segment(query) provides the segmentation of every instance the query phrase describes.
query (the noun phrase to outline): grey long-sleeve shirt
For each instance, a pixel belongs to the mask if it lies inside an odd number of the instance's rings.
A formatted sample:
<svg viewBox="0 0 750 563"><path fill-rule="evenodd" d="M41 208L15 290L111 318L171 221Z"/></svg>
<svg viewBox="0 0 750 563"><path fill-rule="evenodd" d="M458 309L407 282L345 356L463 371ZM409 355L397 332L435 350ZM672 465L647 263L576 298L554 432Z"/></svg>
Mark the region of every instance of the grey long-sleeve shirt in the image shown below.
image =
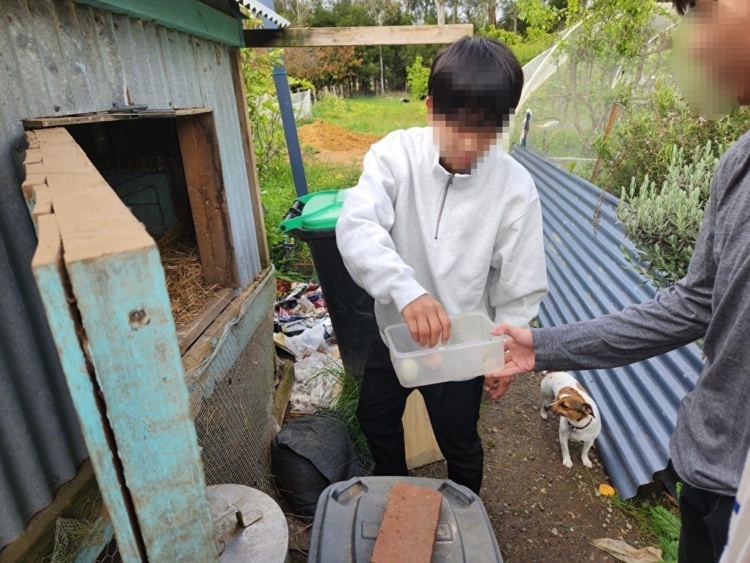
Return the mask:
<svg viewBox="0 0 750 563"><path fill-rule="evenodd" d="M573 370L617 367L662 354L704 337L705 365L695 389L682 400L670 448L675 469L684 480L693 486L724 495L735 496L750 443L750 136L748 132L722 158L713 181L710 200L686 277L670 288L660 291L652 300L597 319L558 327L537 329L532 332L536 353L536 370Z"/></svg>

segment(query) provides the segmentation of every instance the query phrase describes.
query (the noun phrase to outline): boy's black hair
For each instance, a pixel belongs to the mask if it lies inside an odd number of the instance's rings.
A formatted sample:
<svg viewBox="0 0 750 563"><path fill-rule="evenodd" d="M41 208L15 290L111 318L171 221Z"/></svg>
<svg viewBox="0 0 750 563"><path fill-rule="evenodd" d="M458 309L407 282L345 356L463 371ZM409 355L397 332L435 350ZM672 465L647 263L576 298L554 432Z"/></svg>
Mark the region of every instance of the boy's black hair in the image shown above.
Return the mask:
<svg viewBox="0 0 750 563"><path fill-rule="evenodd" d="M524 82L523 71L516 57L508 47L496 40L484 37L464 37L438 53L433 62L428 83L428 94L432 99L433 113L461 126L482 128L491 127L498 129L507 126L510 115L519 103Z"/></svg>

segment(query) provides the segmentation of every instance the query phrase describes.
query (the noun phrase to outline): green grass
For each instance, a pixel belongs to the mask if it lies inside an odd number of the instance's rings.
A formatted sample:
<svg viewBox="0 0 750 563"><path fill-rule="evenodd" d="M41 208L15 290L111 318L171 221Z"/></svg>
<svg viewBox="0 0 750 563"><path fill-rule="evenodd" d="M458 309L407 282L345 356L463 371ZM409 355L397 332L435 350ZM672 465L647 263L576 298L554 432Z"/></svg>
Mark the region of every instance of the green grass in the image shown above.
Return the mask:
<svg viewBox="0 0 750 563"><path fill-rule="evenodd" d="M681 522L680 517L661 504L653 504L643 501L623 500L613 496L612 505L632 516L637 522L641 531L649 536L658 543L662 550L662 560L666 563L676 563L677 559L679 538Z"/></svg>
<svg viewBox="0 0 750 563"><path fill-rule="evenodd" d="M366 97L347 99L328 97L314 105L314 117L359 133L384 135L394 130L427 124L425 104L419 100L406 104L399 101L404 95L395 94L387 97ZM294 272L285 272L291 264L299 263L310 264L311 260L306 245L298 243L287 265L283 245L283 236L277 227L284 218L296 197L291 169L286 161L272 168L260 181L262 200L267 212L265 219L267 235L272 259L278 270L288 277L295 278ZM307 146L302 151L309 192L344 189L355 186L361 173L359 167L318 162L314 157L314 151Z"/></svg>
<svg viewBox="0 0 750 563"><path fill-rule="evenodd" d="M409 96L396 93L385 97L363 97L344 99L330 97L321 101L314 106L313 113L314 117L356 132L383 136L397 129L426 126L426 107L424 101L414 99L409 103L401 103L400 99Z"/></svg>
<svg viewBox="0 0 750 563"><path fill-rule="evenodd" d="M326 376L331 377L341 385L341 391L329 408L318 410L319 414L330 413L336 414L345 422L349 435L358 451L363 465L366 469L373 464L368 443L362 431L358 421L356 412L361 389L361 382L345 371L342 367L324 369L318 376Z"/></svg>
<svg viewBox="0 0 750 563"><path fill-rule="evenodd" d="M277 269L284 275L289 266L285 262L285 255L283 247L283 236L278 227L296 198L293 176L288 161L271 169L265 178L260 179L262 200L267 212L265 219L266 231L272 260ZM346 166L322 163L308 159L305 163L305 171L309 192L352 188L357 182L361 173L357 166ZM308 247L298 241L290 263L300 263L311 264ZM288 278L294 274L286 273Z"/></svg>

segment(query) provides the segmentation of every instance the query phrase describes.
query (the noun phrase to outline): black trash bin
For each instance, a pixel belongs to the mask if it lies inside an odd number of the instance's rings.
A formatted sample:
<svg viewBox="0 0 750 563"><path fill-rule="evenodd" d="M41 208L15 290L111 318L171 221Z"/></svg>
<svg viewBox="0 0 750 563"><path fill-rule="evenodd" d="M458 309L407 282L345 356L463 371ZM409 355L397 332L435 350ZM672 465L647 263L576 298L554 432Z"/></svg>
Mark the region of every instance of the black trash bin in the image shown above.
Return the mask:
<svg viewBox="0 0 750 563"><path fill-rule="evenodd" d="M288 215L279 227L282 232L292 234L308 244L317 272L345 369L361 381L370 346L380 336L374 313L374 300L361 288L354 281L347 270L337 246L335 229L343 203L344 191L324 191L306 195L296 200Z"/></svg>
<svg viewBox="0 0 750 563"><path fill-rule="evenodd" d="M468 489L448 480L396 477L359 477L331 485L320 496L315 514L307 563L357 563L370 561L385 513L391 490L396 483L401 482L436 490L443 496L432 560L433 563L463 562L474 563L504 563L489 517L480 498ZM408 534L410 530L406 526L403 533Z"/></svg>

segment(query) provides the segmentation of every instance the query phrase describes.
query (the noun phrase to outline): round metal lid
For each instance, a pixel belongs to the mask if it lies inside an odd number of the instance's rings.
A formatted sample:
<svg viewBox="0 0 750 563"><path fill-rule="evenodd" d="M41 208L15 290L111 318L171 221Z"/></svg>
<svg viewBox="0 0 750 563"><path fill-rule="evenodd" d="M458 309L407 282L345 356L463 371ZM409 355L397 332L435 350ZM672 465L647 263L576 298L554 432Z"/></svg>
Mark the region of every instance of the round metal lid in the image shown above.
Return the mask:
<svg viewBox="0 0 750 563"><path fill-rule="evenodd" d="M210 503L214 528L214 534L221 563L243 563L257 561L267 563L285 563L288 555L288 529L285 517L281 509L273 499L264 493L246 486L226 484L207 487L208 498Z"/></svg>

